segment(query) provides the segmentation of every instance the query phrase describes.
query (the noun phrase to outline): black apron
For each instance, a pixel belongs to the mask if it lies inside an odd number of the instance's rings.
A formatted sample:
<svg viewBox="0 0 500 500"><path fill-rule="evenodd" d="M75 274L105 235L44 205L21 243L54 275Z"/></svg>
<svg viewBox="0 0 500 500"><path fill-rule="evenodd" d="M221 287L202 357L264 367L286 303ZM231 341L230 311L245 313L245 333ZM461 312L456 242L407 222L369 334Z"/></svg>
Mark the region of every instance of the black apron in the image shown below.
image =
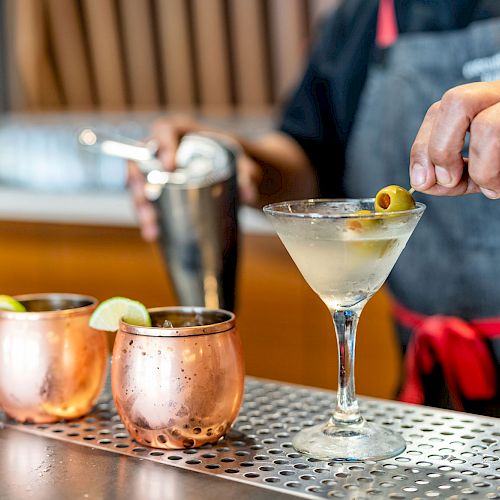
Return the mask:
<svg viewBox="0 0 500 500"><path fill-rule="evenodd" d="M345 183L344 190L349 197L371 197L383 186L393 184L409 187L408 165L411 146L429 106L440 99L445 91L455 86L476 81L500 78L500 19L475 22L464 30L403 34L386 52L383 61L370 68L347 149ZM441 314L460 317L466 320L500 316L500 201L490 200L479 194L462 197L433 197L416 193L415 198L427 204L427 210L396 265L388 280L390 291L398 301L411 310L427 315ZM498 413L498 400L491 402L473 402L465 407L467 411ZM438 394L431 394L426 403L446 406L446 391L437 390ZM409 332L399 329L403 351L407 344ZM497 356L497 367L500 356L500 346L495 340L489 347Z"/></svg>

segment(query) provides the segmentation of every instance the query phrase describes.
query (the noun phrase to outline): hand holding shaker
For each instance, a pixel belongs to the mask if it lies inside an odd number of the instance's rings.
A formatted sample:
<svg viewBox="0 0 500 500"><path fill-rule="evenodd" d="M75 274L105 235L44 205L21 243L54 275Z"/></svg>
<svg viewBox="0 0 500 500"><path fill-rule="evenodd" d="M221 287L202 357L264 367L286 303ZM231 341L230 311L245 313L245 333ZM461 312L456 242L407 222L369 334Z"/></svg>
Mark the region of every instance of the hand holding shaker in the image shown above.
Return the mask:
<svg viewBox="0 0 500 500"><path fill-rule="evenodd" d="M127 139L108 136L85 128L78 134L79 142L82 146L98 152L136 161L146 176L146 195L156 206L160 228L160 244L168 272L180 305L234 310L238 230L237 216L238 204L236 176L237 148L224 137L212 134L186 134L181 141L176 154L177 169L173 172L165 172L156 158L157 146L153 143L141 143Z"/></svg>

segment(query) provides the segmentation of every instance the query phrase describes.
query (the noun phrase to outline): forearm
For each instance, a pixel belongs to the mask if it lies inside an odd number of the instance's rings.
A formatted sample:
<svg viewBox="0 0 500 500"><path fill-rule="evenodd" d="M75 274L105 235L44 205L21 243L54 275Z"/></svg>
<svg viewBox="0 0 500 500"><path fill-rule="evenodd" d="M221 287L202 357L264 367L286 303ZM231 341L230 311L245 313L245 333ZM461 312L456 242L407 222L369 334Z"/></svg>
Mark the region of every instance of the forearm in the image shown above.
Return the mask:
<svg viewBox="0 0 500 500"><path fill-rule="evenodd" d="M253 204L260 206L279 201L317 197L319 192L317 176L315 171L304 151L294 139L285 134L278 132L274 132L256 141L252 142L241 139L239 141L247 157L254 162L258 167L256 182L259 195Z"/></svg>

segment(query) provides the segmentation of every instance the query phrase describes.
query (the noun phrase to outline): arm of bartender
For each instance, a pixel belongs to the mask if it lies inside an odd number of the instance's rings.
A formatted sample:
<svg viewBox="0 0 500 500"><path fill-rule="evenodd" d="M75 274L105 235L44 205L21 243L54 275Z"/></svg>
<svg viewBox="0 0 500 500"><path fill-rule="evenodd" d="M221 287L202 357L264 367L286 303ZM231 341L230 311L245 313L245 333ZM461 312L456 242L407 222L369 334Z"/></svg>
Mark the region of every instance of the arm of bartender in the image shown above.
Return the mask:
<svg viewBox="0 0 500 500"><path fill-rule="evenodd" d="M441 100L435 103L430 107L422 124L412 148L410 172L412 186L417 190L428 194L450 196L481 192L490 199L500 198L500 81L467 84L453 88L444 94ZM462 153L467 132L470 134L468 159L463 158Z"/></svg>
<svg viewBox="0 0 500 500"><path fill-rule="evenodd" d="M316 176L310 162L301 147L288 135L278 132L271 133L257 141L251 142L225 131L225 135L238 142L244 153L240 158L238 164L238 182L241 202L251 206L259 206L286 198L304 198L316 196L318 191ZM175 153L180 140L184 134L209 129L187 117L180 117L159 120L152 127L152 137L159 146L159 157L166 170L175 170ZM145 240L152 241L158 237L158 228L156 222L156 212L145 196L143 175L135 164L129 164L129 184L136 207L142 234Z"/></svg>

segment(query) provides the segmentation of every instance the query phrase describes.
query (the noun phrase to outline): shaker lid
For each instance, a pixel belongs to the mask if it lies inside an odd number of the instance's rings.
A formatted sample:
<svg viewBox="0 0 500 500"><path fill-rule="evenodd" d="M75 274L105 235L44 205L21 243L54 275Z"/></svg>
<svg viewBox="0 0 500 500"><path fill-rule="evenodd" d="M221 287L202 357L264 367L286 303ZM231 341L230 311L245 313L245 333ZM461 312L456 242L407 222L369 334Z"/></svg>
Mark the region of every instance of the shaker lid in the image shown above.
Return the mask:
<svg viewBox="0 0 500 500"><path fill-rule="evenodd" d="M237 144L222 134L206 133L186 134L181 140L176 155L176 170L172 172L164 171L157 157L158 145L153 141L144 143L94 130L90 128L83 128L77 134L79 145L86 150L94 152L136 161L139 167L146 176L148 190L157 191L163 186L194 187L205 187L225 181L236 174L236 159L239 148Z"/></svg>
<svg viewBox="0 0 500 500"><path fill-rule="evenodd" d="M147 173L147 180L149 184L158 185L166 185L190 187L203 187L213 185L231 178L236 173L236 147L224 137L219 137L214 134L204 134L198 133L185 135L180 142L176 155L177 169L171 173L155 169Z"/></svg>

